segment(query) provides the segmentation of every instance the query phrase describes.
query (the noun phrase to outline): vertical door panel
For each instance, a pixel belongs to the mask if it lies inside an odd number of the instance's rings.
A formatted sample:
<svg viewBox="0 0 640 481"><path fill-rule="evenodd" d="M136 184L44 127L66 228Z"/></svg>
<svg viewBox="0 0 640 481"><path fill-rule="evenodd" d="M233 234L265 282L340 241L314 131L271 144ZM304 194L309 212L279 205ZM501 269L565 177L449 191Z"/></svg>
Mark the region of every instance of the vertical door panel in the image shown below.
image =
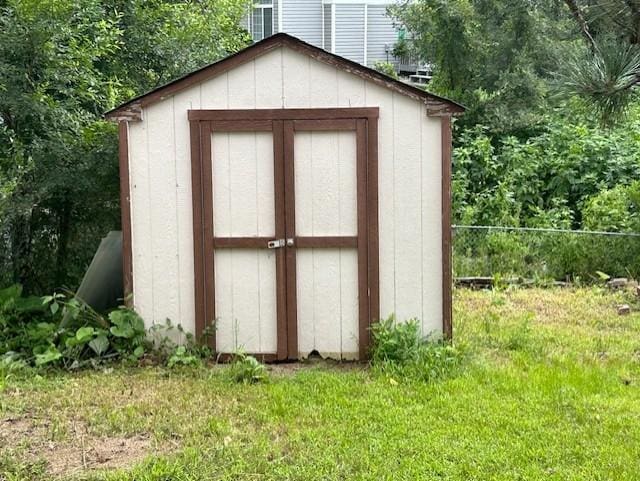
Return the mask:
<svg viewBox="0 0 640 481"><path fill-rule="evenodd" d="M357 254L355 249L339 248L325 249L298 249L297 258L298 341L300 354L304 357L315 349L323 356L339 359L356 359L358 355L358 287Z"/></svg>
<svg viewBox="0 0 640 481"><path fill-rule="evenodd" d="M294 153L295 161L296 236L357 236L356 183L356 140L354 132L316 131L301 131L295 133Z"/></svg>
<svg viewBox="0 0 640 481"><path fill-rule="evenodd" d="M240 249L217 249L215 253L216 258L215 281L215 290L217 325L216 340L218 352L230 353L242 348L245 352L260 353L276 353L277 347L275 252L266 250Z"/></svg>
<svg viewBox="0 0 640 481"><path fill-rule="evenodd" d="M254 237L275 235L274 176L273 134L269 132L214 132L212 136L212 168L214 212L214 237ZM233 352L240 348L246 352L275 353L277 349L276 266L276 253L272 250L253 248L217 248L214 253L215 261L216 347L218 352Z"/></svg>
<svg viewBox="0 0 640 481"><path fill-rule="evenodd" d="M308 248L298 248L296 257L298 346L299 354L304 357L314 350L326 357L350 359L358 358L358 260L356 248L339 248L328 244L324 247ZM295 235L301 237L352 237L357 235L357 166L356 135L354 131L296 131L294 145L295 192Z"/></svg>
<svg viewBox="0 0 640 481"><path fill-rule="evenodd" d="M214 215L214 230L216 237L267 236L275 236L274 180L273 163L273 137L271 132L213 132L212 144Z"/></svg>

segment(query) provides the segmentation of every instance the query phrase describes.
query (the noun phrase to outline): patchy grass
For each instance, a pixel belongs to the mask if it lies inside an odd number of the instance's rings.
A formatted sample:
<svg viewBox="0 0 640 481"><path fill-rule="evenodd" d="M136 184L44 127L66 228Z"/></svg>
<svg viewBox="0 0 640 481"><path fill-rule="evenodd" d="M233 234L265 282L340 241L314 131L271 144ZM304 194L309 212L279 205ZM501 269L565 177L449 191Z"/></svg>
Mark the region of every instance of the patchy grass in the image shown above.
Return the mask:
<svg viewBox="0 0 640 481"><path fill-rule="evenodd" d="M400 479L469 480L637 480L640 469L640 314L617 316L616 305L630 302L634 311L640 309L629 293L591 289L518 290L499 292L455 291L456 341L468 354L466 364L454 375L430 383L393 379L357 365L338 366L327 364L273 368L268 384L234 384L221 367L168 370L160 368L118 369L109 372L57 373L42 375L10 373L0 383L0 480L14 481L51 479L98 480L309 480L396 480Z"/></svg>

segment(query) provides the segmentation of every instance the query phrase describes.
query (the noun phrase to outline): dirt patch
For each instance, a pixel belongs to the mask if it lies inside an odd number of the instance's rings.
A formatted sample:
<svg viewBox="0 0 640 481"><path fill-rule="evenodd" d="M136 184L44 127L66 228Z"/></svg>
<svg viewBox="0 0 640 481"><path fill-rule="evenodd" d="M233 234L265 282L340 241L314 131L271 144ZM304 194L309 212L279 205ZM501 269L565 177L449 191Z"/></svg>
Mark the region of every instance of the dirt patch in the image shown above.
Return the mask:
<svg viewBox="0 0 640 481"><path fill-rule="evenodd" d="M54 477L80 473L84 471L100 469L125 468L131 466L148 455L162 450L153 446L150 437L143 435L129 437L107 436L97 436L90 433L85 424L79 421L73 421L67 428L68 435L61 441L52 441L49 436L49 425L48 421L27 416L7 418L0 420L0 452L8 451L27 462L45 461L47 472Z"/></svg>
<svg viewBox="0 0 640 481"><path fill-rule="evenodd" d="M16 446L30 439L38 429L28 418L18 417L14 417L12 418L7 418L0 421L0 446Z"/></svg>
<svg viewBox="0 0 640 481"><path fill-rule="evenodd" d="M93 437L83 438L77 443L61 445L51 445L40 454L46 459L48 471L54 475L65 475L80 472L84 470L118 468L128 467L143 459L150 452L151 444L148 438L139 436L130 438L112 437L103 437L99 438Z"/></svg>
<svg viewBox="0 0 640 481"><path fill-rule="evenodd" d="M322 368L322 369L342 371L353 371L364 370L368 367L366 363L355 361L337 361L329 358L325 359L315 356L304 360L296 362L276 363L267 365L267 369L274 375L291 375L301 371Z"/></svg>

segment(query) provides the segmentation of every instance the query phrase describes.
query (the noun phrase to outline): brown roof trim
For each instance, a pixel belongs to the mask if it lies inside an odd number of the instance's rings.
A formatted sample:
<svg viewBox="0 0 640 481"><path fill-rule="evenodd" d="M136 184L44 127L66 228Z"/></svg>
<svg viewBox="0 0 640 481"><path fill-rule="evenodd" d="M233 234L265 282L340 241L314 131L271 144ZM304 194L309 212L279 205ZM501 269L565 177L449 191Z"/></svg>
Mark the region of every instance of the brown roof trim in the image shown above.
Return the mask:
<svg viewBox="0 0 640 481"><path fill-rule="evenodd" d="M425 103L428 115L437 116L446 116L459 114L466 110L463 106L451 100L441 97L400 81L367 67L309 44L293 36L283 33L278 33L225 58L142 95L134 98L116 108L105 113L105 118L112 120L125 120L130 121L141 120L142 108L171 96L182 90L221 74L281 46L286 46L301 53L305 54L321 62L351 73L376 84Z"/></svg>

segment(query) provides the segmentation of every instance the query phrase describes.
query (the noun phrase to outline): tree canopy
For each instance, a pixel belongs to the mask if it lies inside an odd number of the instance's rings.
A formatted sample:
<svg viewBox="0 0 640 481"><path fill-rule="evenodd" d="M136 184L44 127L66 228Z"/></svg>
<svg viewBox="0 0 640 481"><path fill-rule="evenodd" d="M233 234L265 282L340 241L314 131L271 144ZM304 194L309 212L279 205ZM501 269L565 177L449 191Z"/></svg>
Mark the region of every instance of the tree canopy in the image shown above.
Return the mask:
<svg viewBox="0 0 640 481"><path fill-rule="evenodd" d="M413 39L413 46L421 58L435 64L435 76L430 88L463 101L471 108L465 123L485 122L495 130L512 131L532 126L549 107L554 107L553 93L563 97L575 95L584 100L606 126L622 117L633 99L633 89L640 80L640 4L635 0L566 0L559 2L548 0L516 0L508 2L493 0L418 0L410 2L402 1L389 9L398 22L407 27Z"/></svg>
<svg viewBox="0 0 640 481"><path fill-rule="evenodd" d="M245 46L250 39L239 26L249 2L243 0L160 1L154 0L102 1L98 0L6 0L0 4L0 282L19 282L29 291L45 291L57 286L77 284L101 238L108 230L119 229L118 176L115 126L102 121L102 113L123 101Z"/></svg>

